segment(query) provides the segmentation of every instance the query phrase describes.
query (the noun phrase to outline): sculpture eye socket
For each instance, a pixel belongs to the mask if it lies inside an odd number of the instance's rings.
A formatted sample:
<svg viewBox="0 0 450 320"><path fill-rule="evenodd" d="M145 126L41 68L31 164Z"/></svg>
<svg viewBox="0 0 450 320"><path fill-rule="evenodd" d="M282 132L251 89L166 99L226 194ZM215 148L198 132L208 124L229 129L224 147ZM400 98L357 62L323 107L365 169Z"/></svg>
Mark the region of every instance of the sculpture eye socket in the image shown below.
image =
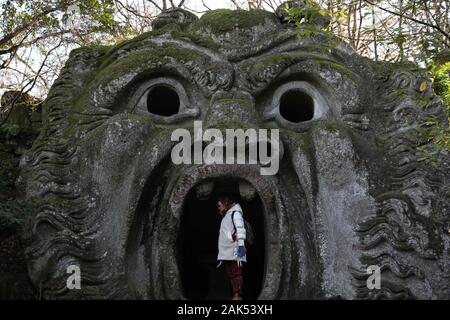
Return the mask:
<svg viewBox="0 0 450 320"><path fill-rule="evenodd" d="M133 95L131 102L131 108L133 113L144 115L150 115L156 123L166 124L170 124L190 118L198 116L200 109L196 106L192 105L184 87L178 80L167 78L157 78L147 81L139 86L138 90Z"/></svg>
<svg viewBox="0 0 450 320"><path fill-rule="evenodd" d="M306 121L312 120L314 116L314 101L312 97L306 93L300 90L296 89L292 89L285 92L281 97L279 105L279 111L281 116L286 120L294 123L298 123Z"/></svg>
<svg viewBox="0 0 450 320"><path fill-rule="evenodd" d="M331 118L332 116L328 100L324 91L319 88L316 84L305 81L291 81L281 85L274 91L270 91L267 96L263 96L260 102L263 108L263 119L267 121L276 121L279 125L296 130L307 130L314 122Z"/></svg>
<svg viewBox="0 0 450 320"><path fill-rule="evenodd" d="M159 116L168 117L178 114L180 110L180 99L178 94L175 90L168 86L164 85L159 85L151 88L148 92L146 101L147 105L147 110L151 113Z"/></svg>

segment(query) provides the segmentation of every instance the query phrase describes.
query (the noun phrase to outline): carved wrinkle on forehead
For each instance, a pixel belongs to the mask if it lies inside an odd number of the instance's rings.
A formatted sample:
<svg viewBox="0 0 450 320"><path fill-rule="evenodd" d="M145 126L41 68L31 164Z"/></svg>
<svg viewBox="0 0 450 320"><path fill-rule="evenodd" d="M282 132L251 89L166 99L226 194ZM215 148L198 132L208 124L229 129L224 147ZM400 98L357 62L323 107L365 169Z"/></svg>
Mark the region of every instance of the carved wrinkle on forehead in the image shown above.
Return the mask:
<svg viewBox="0 0 450 320"><path fill-rule="evenodd" d="M171 46L159 47L136 51L114 62L99 72L96 78L92 81L88 90L88 105L100 108L111 109L114 105L119 95L136 82L150 79L160 73L171 74L180 77L190 83L198 86L206 96L220 89L227 90L231 87L234 79L234 73L233 68L230 68L226 62L219 63L211 61L210 57L205 56L197 52L183 48Z"/></svg>

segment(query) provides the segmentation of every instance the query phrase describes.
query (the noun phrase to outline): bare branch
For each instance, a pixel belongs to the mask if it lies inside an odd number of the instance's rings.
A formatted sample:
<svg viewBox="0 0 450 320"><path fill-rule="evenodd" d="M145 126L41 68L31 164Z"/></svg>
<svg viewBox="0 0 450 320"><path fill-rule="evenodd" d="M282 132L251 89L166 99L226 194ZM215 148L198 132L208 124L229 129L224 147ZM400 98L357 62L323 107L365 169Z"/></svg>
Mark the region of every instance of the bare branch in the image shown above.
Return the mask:
<svg viewBox="0 0 450 320"><path fill-rule="evenodd" d="M425 21L419 20L413 17L400 13L391 10L383 7L369 0L363 0L367 3L377 7L378 8L388 13L401 17L403 17L407 19L415 22L421 25L427 26L431 28L436 30L450 40L450 35L437 25L431 24Z"/></svg>
<svg viewBox="0 0 450 320"><path fill-rule="evenodd" d="M274 5L273 1L269 0L262 0L262 2L268 6L272 11L275 11L277 9L278 5L275 3Z"/></svg>
<svg viewBox="0 0 450 320"><path fill-rule="evenodd" d="M165 10L163 9L165 8L163 8L156 3L155 1L151 0L146 0L148 1L154 5L155 7L161 11ZM165 0L164 3L165 5Z"/></svg>
<svg viewBox="0 0 450 320"><path fill-rule="evenodd" d="M210 8L206 5L204 0L202 0L202 4L207 10L211 10L211 8Z"/></svg>
<svg viewBox="0 0 450 320"><path fill-rule="evenodd" d="M236 1L237 0L231 0L231 2L235 5L236 9L242 9Z"/></svg>
<svg viewBox="0 0 450 320"><path fill-rule="evenodd" d="M33 89L36 84L37 80L41 73L43 68L45 65L48 58L53 51L60 47L62 40L60 40L58 44L47 52L34 78L28 81L28 83L24 86L22 88L10 104L8 112L6 116L0 124L0 126L6 123L14 107L17 102L23 95L27 94ZM26 86L30 86L29 88L25 90Z"/></svg>
<svg viewBox="0 0 450 320"><path fill-rule="evenodd" d="M131 8L127 5L123 4L121 1L117 0L114 2L116 2L127 11L132 14L140 18L147 20L149 19L149 17L141 14L136 10Z"/></svg>

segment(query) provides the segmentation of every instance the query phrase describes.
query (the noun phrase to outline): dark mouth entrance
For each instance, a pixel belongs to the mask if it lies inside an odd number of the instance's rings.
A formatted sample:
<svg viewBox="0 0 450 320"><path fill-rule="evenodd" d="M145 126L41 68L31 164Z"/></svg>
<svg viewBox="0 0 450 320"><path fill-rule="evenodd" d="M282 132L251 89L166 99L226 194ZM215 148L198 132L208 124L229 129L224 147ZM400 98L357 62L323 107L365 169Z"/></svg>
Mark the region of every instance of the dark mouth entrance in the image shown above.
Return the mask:
<svg viewBox="0 0 450 320"><path fill-rule="evenodd" d="M243 209L245 219L251 224L255 237L255 243L247 249L247 261L243 268L243 298L251 300L257 299L261 291L265 268L264 207L257 193L251 200L244 200L239 194L239 179L229 178L231 179L215 179L212 191L204 199L198 197L195 190L191 190L185 199L179 234L177 241L178 263L184 295L188 299L228 299L232 296L231 285L223 265L217 268L218 240L221 218L217 211L215 202L218 195L225 192L233 194Z"/></svg>

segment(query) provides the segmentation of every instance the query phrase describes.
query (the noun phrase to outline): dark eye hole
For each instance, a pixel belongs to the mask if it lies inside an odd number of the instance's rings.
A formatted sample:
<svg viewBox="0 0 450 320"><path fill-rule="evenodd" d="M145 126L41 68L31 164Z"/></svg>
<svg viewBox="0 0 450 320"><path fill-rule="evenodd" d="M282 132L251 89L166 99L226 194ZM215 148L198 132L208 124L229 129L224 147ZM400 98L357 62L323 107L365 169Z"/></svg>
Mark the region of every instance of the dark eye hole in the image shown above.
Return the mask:
<svg viewBox="0 0 450 320"><path fill-rule="evenodd" d="M180 98L175 90L167 86L156 86L149 91L147 98L147 108L149 112L156 115L168 117L179 113L180 107Z"/></svg>
<svg viewBox="0 0 450 320"><path fill-rule="evenodd" d="M313 119L314 115L314 102L312 97L302 91L298 90L289 90L283 94L280 100L280 113L283 118L291 122L296 123L307 121Z"/></svg>

